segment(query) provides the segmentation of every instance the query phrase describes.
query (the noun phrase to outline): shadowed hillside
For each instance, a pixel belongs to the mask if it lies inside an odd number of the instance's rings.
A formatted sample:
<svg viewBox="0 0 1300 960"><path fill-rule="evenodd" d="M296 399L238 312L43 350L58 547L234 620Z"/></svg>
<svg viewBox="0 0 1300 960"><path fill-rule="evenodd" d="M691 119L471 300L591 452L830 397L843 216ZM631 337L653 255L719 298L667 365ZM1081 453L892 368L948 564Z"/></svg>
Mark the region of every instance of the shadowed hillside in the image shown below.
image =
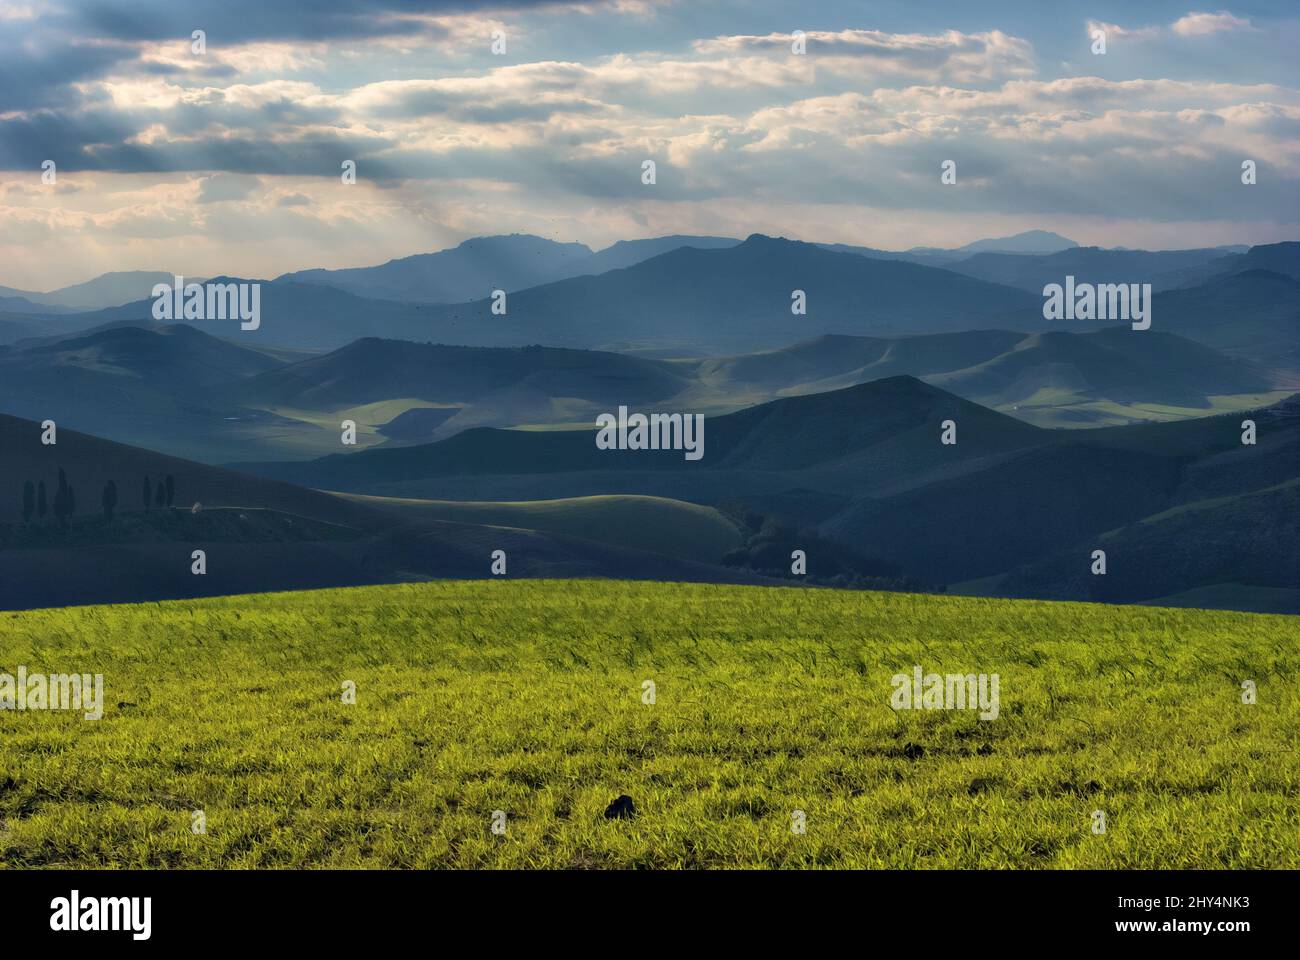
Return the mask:
<svg viewBox="0 0 1300 960"><path fill-rule="evenodd" d="M61 429L56 445L42 446L38 423L0 415L0 448L6 451L4 496L0 496L0 609L106 602L122 602L442 578L476 578L489 575L492 551L505 550L512 577L590 576L739 583L762 582L762 577L711 563L731 541L719 535L727 523L712 511L687 504L662 503L659 516L646 516L642 549L584 537L630 522L620 504L590 504L563 523L538 522L552 532L440 518L409 511L386 510L321 492L183 460ZM698 534L713 529L717 556L699 556L700 541L665 542L666 520L675 519ZM44 483L46 511L25 517L24 486L29 480L35 490ZM71 513L63 517L55 506L61 469L75 497ZM111 480L118 492L111 520L102 510L103 492ZM197 548L207 552L207 573L195 576L190 553ZM172 506L154 496L171 477ZM142 490L148 477L151 497L146 510ZM194 502L204 505L198 515L189 512Z"/></svg>
<svg viewBox="0 0 1300 960"><path fill-rule="evenodd" d="M706 418L704 459L688 462L680 450L598 450L593 429L554 431L471 430L435 444L334 455L306 463L264 463L247 467L265 474L333 489L361 491L371 485L451 475L498 474L564 474L579 471L669 471L687 476L704 472L735 470L802 470L831 466L853 471L864 457L917 466L976 455L982 456L1043 442L1045 435L1038 429L926 385L911 377L894 377L833 392L781 399L723 416ZM955 417L976 443L943 449L939 442L940 422ZM831 485L838 488L853 482L845 475Z"/></svg>
<svg viewBox="0 0 1300 960"><path fill-rule="evenodd" d="M1067 551L1076 576L1088 575L1089 554L1104 534L1117 530L1120 544L1148 518L1207 497L1241 497L1300 477L1300 409L1294 400L1246 413L1177 422L1075 431L1041 430L965 401L910 377L896 377L838 391L788 398L706 420L706 454L700 462L686 461L679 451L599 451L593 431L468 431L441 443L331 457L309 464L261 464L249 468L298 482L381 495L418 498L539 500L600 494L643 494L712 505L736 502L783 523L815 527L818 533L896 566L902 577L972 589L970 581L996 578ZM1300 547L1278 535L1217 537L1218 520L1206 512L1203 548L1218 551L1217 570L1291 569ZM1172 548L1158 579L1125 564L1126 586L1109 588L1120 598L1160 597L1215 584L1202 564L1186 564ZM1046 573L1018 588L1028 595L1058 596L1060 588ZM958 444L941 445L939 424L949 418L957 424ZM1257 443L1243 446L1241 422L1249 417L1257 424ZM1242 586L1273 587L1277 577L1250 574ZM1189 527L1178 531L1189 543L1196 538ZM996 579L978 588L997 593Z"/></svg>

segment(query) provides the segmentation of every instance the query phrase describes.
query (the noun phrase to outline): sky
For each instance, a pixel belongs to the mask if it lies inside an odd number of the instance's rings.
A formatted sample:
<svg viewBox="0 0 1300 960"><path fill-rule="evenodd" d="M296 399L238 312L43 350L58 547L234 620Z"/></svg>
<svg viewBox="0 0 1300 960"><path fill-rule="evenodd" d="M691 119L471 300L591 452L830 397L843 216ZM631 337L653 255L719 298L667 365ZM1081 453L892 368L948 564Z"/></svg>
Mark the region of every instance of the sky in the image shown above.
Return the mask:
<svg viewBox="0 0 1300 960"><path fill-rule="evenodd" d="M764 0L600 0L420 3L398 0L0 0L0 285L42 292L116 269L269 278L298 268L362 266L445 248L472 236L526 232L600 248L618 240L678 233L745 237L752 233L881 247L949 246L1030 229L1051 229L1085 244L1159 249L1300 239L1300 9L1292 0L1201 7L1182 2L780 2ZM1256 184L1240 182L1245 159L1256 164ZM955 163L956 183L940 182L944 161ZM643 183L643 161L655 162L655 183ZM355 162L356 183L343 183L344 162ZM1093 53L1099 29L1106 53Z"/></svg>

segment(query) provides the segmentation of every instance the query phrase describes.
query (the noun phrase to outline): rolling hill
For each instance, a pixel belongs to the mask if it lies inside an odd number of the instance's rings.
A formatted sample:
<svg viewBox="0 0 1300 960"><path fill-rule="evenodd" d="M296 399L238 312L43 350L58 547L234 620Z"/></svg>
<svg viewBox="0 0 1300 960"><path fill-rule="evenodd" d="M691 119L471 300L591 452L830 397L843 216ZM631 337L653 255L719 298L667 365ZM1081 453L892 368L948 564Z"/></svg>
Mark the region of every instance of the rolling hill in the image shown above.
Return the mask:
<svg viewBox="0 0 1300 960"><path fill-rule="evenodd" d="M72 312L54 314L41 312L41 308L22 309L14 310L0 307L0 345L20 344L26 341L44 338L66 336L76 332L86 330L89 325L84 319L84 314Z"/></svg>
<svg viewBox="0 0 1300 960"><path fill-rule="evenodd" d="M185 325L119 326L83 334L52 338L25 349L0 347L0 411L35 420L54 419L60 426L193 457L221 458L222 454L251 448L245 425L255 420L263 428L288 425L271 415L234 404L223 404L216 396L216 387L280 367L281 361L257 350L222 340Z"/></svg>
<svg viewBox="0 0 1300 960"><path fill-rule="evenodd" d="M139 508L142 482L146 476L156 481L170 474L175 477L176 505L188 508L196 501L208 506L262 507L326 522L346 524L366 511L322 493L198 463L91 436L68 428L60 427L55 445L42 445L40 423L0 413L0 449L4 449L6 487L0 501L0 522L12 523L21 520L21 494L24 481L44 482L52 498L60 467L77 491L81 514L98 514L100 507L100 492L110 479L119 487L119 509L127 511Z"/></svg>
<svg viewBox="0 0 1300 960"><path fill-rule="evenodd" d="M704 459L688 462L680 451L598 450L592 430L468 430L440 443L352 452L305 463L252 463L245 472L212 468L60 429L58 445L43 446L37 422L0 417L10 491L0 507L0 599L12 605L128 599L483 574L484 558L496 548L515 556L514 574L704 580L754 577L716 564L735 545L736 527L713 508L722 506L757 531L764 516L795 525L780 540L817 547L823 536L875 558L909 581L975 592L1075 597L1092 548L1107 544L1114 579L1094 597L1124 603L1208 590L1246 604L1263 589L1276 610L1300 549L1286 522L1300 472L1300 398L1253 412L1259 443L1241 445L1241 415L1083 431L1042 430L964 400L910 377L894 377L826 393L788 397L706 420ZM110 523L98 517L98 493L110 478L119 486L119 514L141 515L140 483L173 476L178 506L202 501L200 520L154 505L154 531L141 539L139 521ZM59 469L65 471L81 505L67 529L45 516L33 530L21 523L22 483L43 481L51 501ZM193 579L184 563L194 543L211 543L222 575ZM940 443L940 422L957 422L957 445ZM333 496L321 488L404 500Z"/></svg>
<svg viewBox="0 0 1300 960"><path fill-rule="evenodd" d="M346 495L349 500L406 517L412 516L562 534L688 560L719 562L742 542L738 526L713 508L657 497L631 496L604 496L516 502L490 501L433 501Z"/></svg>
<svg viewBox="0 0 1300 960"><path fill-rule="evenodd" d="M1251 360L1300 380L1300 280L1269 270L1247 270L1207 282L1195 287L1166 291L1155 301L1162 315L1170 318L1164 329L1205 344L1232 356Z"/></svg>
<svg viewBox="0 0 1300 960"><path fill-rule="evenodd" d="M189 325L116 320L85 332L30 338L0 349L0 411L39 420L49 417L74 429L207 462L307 458L338 451L342 421L356 422L360 447L419 443L442 439L469 428L587 424L620 404L665 406L716 416L776 398L824 392L896 375L912 375L976 402L1042 426L1092 426L1148 419L1173 419L1259 405L1277 397L1300 377L1222 353L1165 332L1110 329L1087 333L1025 334L992 329L892 338L829 335L773 350L727 357L663 360L608 352L546 347L470 347L365 338L320 356L267 345L236 330L222 340Z"/></svg>
<svg viewBox="0 0 1300 960"><path fill-rule="evenodd" d="M444 477L502 474L563 476L584 471L673 474L667 482L691 488L690 476L701 473L830 471L821 488L834 493L854 486L853 474L869 464L920 469L1043 443L1043 431L931 387L911 377L895 377L826 393L785 398L706 420L705 455L700 461L687 461L680 450L635 451L597 449L594 429L542 431L472 429L437 443L391 449L381 448L333 455L312 461L246 464L241 466L262 474L331 489L368 493L385 484ZM979 445L940 447L939 424L947 418L961 418L962 426Z"/></svg>
<svg viewBox="0 0 1300 960"><path fill-rule="evenodd" d="M1161 602L1165 596L1199 595L1201 604L1300 613L1300 497L1299 477L1278 485L1241 494L1190 503L1147 516L1097 536L1095 545L1108 553L1107 576L1092 576L1076 552L1053 551L1050 555L976 587L975 592L1005 596L1027 596L1115 603Z"/></svg>
<svg viewBox="0 0 1300 960"><path fill-rule="evenodd" d="M1258 402L1258 396L1290 386L1292 380L1248 361L1230 358L1208 347L1170 334L1147 330L1137 334L1126 328L1108 328L1090 333L1020 333L992 330L893 338L826 336L772 351L699 361L693 365L700 382L736 395L766 391L773 396L823 391L893 375L910 375L971 400L1040 425L1088 425L1152 417L1151 405L1211 410L1211 397L1242 396L1242 407Z"/></svg>
<svg viewBox="0 0 1300 960"><path fill-rule="evenodd" d="M1235 871L1293 870L1300 864L1300 816L1294 799L1300 624L1294 617L885 593L582 580L501 583L478 580L27 612L0 617L0 663L100 671L105 679L102 719L23 713L0 722L0 868L87 871L124 886L125 870L236 870L248 897L247 871L283 871L257 887L277 909L273 888L304 870L628 869L1065 870L1123 871L1204 869L1246 887ZM999 720L983 722L973 710L890 710L892 676L918 662L939 673L980 671L1000 678ZM611 822L604 812L618 795L635 798L636 819ZM1105 837L1090 833L1092 810L1117 811ZM508 836L492 836L486 812L508 810ZM1242 678L1258 682L1258 704L1239 704ZM206 835L191 832L191 809L207 810ZM790 832L795 810L808 811L806 836ZM645 680L655 680L657 706L641 701Z"/></svg>
<svg viewBox="0 0 1300 960"><path fill-rule="evenodd" d="M0 414L0 449L5 450L5 488L0 499L0 609L148 600L442 578L476 578L488 575L493 550L505 550L512 577L593 576L737 583L764 582L760 576L708 562L727 542L725 521L714 512L691 504L599 502L539 509L536 529L441 518L422 511L384 509L322 492L183 460L60 428L57 445L42 445L40 424ZM51 513L24 521L23 486L43 484L52 507L60 469L75 493L77 507L65 526ZM141 489L145 478L156 484L172 477L175 508L153 503L145 511ZM102 516L100 493L111 479L117 485L118 503L113 521ZM608 530L631 531L640 523L645 549L609 541ZM209 567L202 577L191 573L191 551L205 549ZM686 556L685 545L705 553Z"/></svg>
<svg viewBox="0 0 1300 960"><path fill-rule="evenodd" d="M1054 332L1027 335L1006 352L970 367L930 376L929 383L995 407L1031 405L1038 399L1042 406L1062 406L1062 393L1078 398L1102 399L1121 404L1161 404L1183 406L1204 406L1207 396L1267 392L1275 387L1275 381L1253 365L1226 356L1199 343L1159 331L1136 332L1120 326L1086 334Z"/></svg>
<svg viewBox="0 0 1300 960"><path fill-rule="evenodd" d="M1238 498L1300 478L1300 403L1295 400L1245 414L1085 431L1043 430L991 411L909 377L894 377L827 393L791 397L706 420L706 454L700 462L685 461L678 451L604 451L596 448L593 431L470 430L436 444L331 456L308 464L252 464L247 469L290 481L383 496L422 498L539 500L607 494L660 496L707 505L730 503L802 525L899 567L902 575L921 583L947 583L966 590L971 581L1000 577L1063 553L1086 574L1088 557L1101 536L1119 530L1120 543L1149 518L1209 498ZM1271 564L1287 572L1300 552L1300 543L1279 536L1218 538L1214 518L1208 515L1204 541L1219 553L1215 570L1241 569L1244 587L1274 587L1280 574L1263 579L1250 572ZM1161 597L1221 582L1172 553L1159 578L1124 565L1128 586L1111 599ZM1257 421L1259 443L1242 446L1240 421L1247 416ZM957 422L958 444L941 445L938 424L947 418ZM1177 532L1183 543L1196 544L1198 535L1188 527ZM1043 592L1022 595L1058 596L1042 573Z"/></svg>
<svg viewBox="0 0 1300 960"><path fill-rule="evenodd" d="M603 403L648 402L672 396L686 387L687 379L668 364L611 353L532 346L517 348L478 348L366 338L338 350L246 379L235 387L247 402L321 409L334 409L396 398L413 398L434 402L456 403L487 400L508 406L510 391L526 394L530 404L541 398L569 398Z"/></svg>

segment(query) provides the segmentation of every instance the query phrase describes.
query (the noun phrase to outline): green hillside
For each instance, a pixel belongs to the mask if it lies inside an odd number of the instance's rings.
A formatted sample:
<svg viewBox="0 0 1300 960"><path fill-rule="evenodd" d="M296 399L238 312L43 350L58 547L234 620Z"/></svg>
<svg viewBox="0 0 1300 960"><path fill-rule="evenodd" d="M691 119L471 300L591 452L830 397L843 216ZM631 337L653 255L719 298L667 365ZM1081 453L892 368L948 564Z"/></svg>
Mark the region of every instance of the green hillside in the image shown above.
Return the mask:
<svg viewBox="0 0 1300 960"><path fill-rule="evenodd" d="M716 562L742 542L739 528L714 508L658 497L612 495L523 502L454 501L418 500L351 495L347 498L375 508L391 510L401 515L527 529L561 534L691 560Z"/></svg>
<svg viewBox="0 0 1300 960"><path fill-rule="evenodd" d="M1048 433L902 375L825 393L784 398L707 420L704 458L690 462L677 450L630 451L597 449L594 429L549 432L488 429L469 430L437 443L333 455L312 461L243 464L256 473L323 488L373 493L373 485L449 476L499 474L564 474L582 471L671 472L684 491L692 489L693 477L716 471L804 471L815 468L839 470L826 489L859 488L871 479L865 468L886 468L896 474L1048 443ZM960 420L967 442L943 448L939 442L940 422L949 418ZM526 499L551 498L547 493L537 492ZM432 499L475 499L457 496Z"/></svg>
<svg viewBox="0 0 1300 960"><path fill-rule="evenodd" d="M1119 602L1144 602L1191 592L1205 601L1226 600L1247 610L1254 606L1255 590L1264 588L1260 609L1300 613L1295 590L1300 581L1300 477L1279 485L1248 493L1183 504L1103 534L1092 543L1076 543L1074 550L1060 550L1010 573L992 585L1000 596L1032 596ZM1088 558L1094 546L1107 551L1108 575L1095 577L1089 573Z"/></svg>
<svg viewBox="0 0 1300 960"><path fill-rule="evenodd" d="M668 364L599 351L551 349L539 346L491 349L366 338L325 355L280 368L242 382L231 388L249 405L258 403L330 410L404 396L439 403L494 399L501 391L527 392L534 396L579 398L607 404L652 402L672 396L685 388L684 378Z"/></svg>
<svg viewBox="0 0 1300 960"><path fill-rule="evenodd" d="M56 445L42 445L38 423L0 415L0 449L5 450L5 483L0 500L0 610L82 603L125 602L442 578L473 578L486 575L494 549L507 552L512 577L616 577L715 582L761 583L763 577L717 564L732 542L726 521L710 508L684 504L638 507L617 498L594 498L586 504L539 513L531 527L496 526L412 510L385 510L330 494L179 459L61 429ZM52 506L61 469L75 495L75 509L65 525L51 512L23 519L23 487L43 483ZM147 476L154 491L172 476L175 505L170 509L155 500L145 512L142 486ZM100 498L109 480L116 484L118 501L113 519L103 517ZM210 561L205 576L191 574L190 555L195 548L206 549Z"/></svg>
<svg viewBox="0 0 1300 960"><path fill-rule="evenodd" d="M0 619L0 666L104 674L104 714L97 722L64 712L7 711L0 726L0 867L430 867L1300 868L1300 770L1294 762L1300 718L1300 622L1292 618L1198 611L815 590L600 582L497 581L406 585L144 605L30 611ZM970 710L893 711L891 677L916 665L927 671L998 674L998 716L982 721ZM602 811L620 793L634 798L635 818L607 821ZM1244 680L1256 683L1257 703L1242 703ZM192 831L193 811L204 812L205 833ZM643 703L644 681L655 682L654 703ZM342 702L347 681L355 684L355 705ZM1096 810L1106 817L1105 834L1093 833Z"/></svg>

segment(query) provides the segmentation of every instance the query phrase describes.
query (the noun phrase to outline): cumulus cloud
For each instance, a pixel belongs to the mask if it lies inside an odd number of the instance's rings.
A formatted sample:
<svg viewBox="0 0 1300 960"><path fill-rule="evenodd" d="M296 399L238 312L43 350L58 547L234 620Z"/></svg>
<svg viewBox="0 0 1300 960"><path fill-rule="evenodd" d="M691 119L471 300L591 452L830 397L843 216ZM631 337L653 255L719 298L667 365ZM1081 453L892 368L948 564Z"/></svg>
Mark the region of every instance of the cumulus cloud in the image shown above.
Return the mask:
<svg viewBox="0 0 1300 960"><path fill-rule="evenodd" d="M199 179L196 203L204 204L243 200L249 197L260 188L261 184L257 177L244 176L226 173L217 173Z"/></svg>
<svg viewBox="0 0 1300 960"><path fill-rule="evenodd" d="M806 32L807 50L805 56L830 69L887 75L920 75L964 81L1032 74L1035 68L1032 46L1025 40L997 31L969 34L951 30L936 34L893 34L875 30L847 29L838 32L814 31ZM770 34L765 36L723 36L695 42L694 47L698 53L733 55L748 52L791 55L791 34Z"/></svg>
<svg viewBox="0 0 1300 960"><path fill-rule="evenodd" d="M1217 33L1248 30L1254 29L1248 19L1237 17L1225 11L1214 13L1190 13L1174 22L1171 27L1172 32L1180 36L1199 36Z"/></svg>
<svg viewBox="0 0 1300 960"><path fill-rule="evenodd" d="M1248 18L1238 17L1226 11L1220 11L1215 13L1201 12L1192 12L1167 25L1150 25L1135 27L1126 27L1116 24L1093 20L1087 21L1087 32L1091 36L1093 32L1100 29L1106 32L1107 36L1132 40L1152 40L1171 36L1182 38L1206 36L1220 33L1241 32L1254 32L1255 29Z"/></svg>

